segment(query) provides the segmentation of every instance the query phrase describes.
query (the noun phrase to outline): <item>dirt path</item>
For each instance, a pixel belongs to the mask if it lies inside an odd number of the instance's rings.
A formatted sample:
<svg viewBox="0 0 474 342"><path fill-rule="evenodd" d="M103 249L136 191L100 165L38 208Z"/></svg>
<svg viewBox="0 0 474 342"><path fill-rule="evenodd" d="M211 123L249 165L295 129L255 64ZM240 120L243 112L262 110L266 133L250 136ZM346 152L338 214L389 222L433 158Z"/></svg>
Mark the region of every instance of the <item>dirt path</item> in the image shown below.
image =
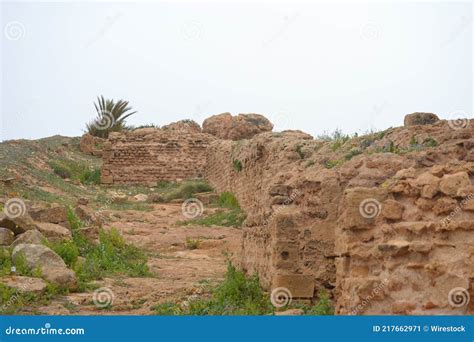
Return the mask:
<svg viewBox="0 0 474 342"><path fill-rule="evenodd" d="M177 226L176 222L185 219L182 214L180 204L161 204L155 206L154 211L108 211L103 213L111 218L105 228L116 227L128 242L141 248L149 254L148 266L153 276L144 278L117 277L107 278L96 283L102 287L106 287L111 291L103 296L113 297L113 304L106 309L100 308L93 304L93 293L74 293L56 298L47 306L39 308L40 313L51 315L64 314L93 315L108 314L138 315L151 314L153 306L162 302L183 300L190 296L194 296L202 291L203 284L215 283L222 279L226 270L226 254L232 254L235 258L239 250L241 230L227 227ZM200 239L199 248L190 250L186 246L186 238Z"/></svg>

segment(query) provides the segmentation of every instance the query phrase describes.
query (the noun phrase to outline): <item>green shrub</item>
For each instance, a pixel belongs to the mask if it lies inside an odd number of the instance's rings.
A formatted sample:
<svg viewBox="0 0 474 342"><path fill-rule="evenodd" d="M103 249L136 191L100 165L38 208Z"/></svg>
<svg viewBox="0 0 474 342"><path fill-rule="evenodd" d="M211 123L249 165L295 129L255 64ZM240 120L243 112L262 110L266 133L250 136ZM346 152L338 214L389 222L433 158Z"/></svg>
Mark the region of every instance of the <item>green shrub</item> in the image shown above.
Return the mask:
<svg viewBox="0 0 474 342"><path fill-rule="evenodd" d="M191 250L198 249L201 243L201 240L199 239L193 239L189 237L187 238L186 239L186 248Z"/></svg>
<svg viewBox="0 0 474 342"><path fill-rule="evenodd" d="M240 209L240 206L237 199L233 193L229 192L224 192L219 195L219 197L217 201L217 205L222 208L236 209Z"/></svg>
<svg viewBox="0 0 474 342"><path fill-rule="evenodd" d="M65 241L67 242L53 243L49 243L48 246L49 247L61 257L69 267L71 267L75 264L80 253L78 248L74 241Z"/></svg>
<svg viewBox="0 0 474 342"><path fill-rule="evenodd" d="M329 299L329 295L326 290L322 290L317 294L319 295L319 299L316 305L306 311L306 314L311 315L331 315L335 314L333 308Z"/></svg>
<svg viewBox="0 0 474 342"><path fill-rule="evenodd" d="M300 145L299 144L296 148L296 151L300 158L300 159L304 159L305 158L305 154L302 150L302 146Z"/></svg>
<svg viewBox="0 0 474 342"><path fill-rule="evenodd" d="M100 184L101 174L101 173L100 169L88 169L79 175L79 179L82 184Z"/></svg>
<svg viewBox="0 0 474 342"><path fill-rule="evenodd" d="M269 298L260 287L259 280L257 275L247 278L243 272L236 269L229 261L226 275L224 281L219 285L211 290L210 298L191 300L185 308L172 303L166 303L160 304L154 307L154 312L159 315L257 315L272 313L274 309L270 302Z"/></svg>
<svg viewBox="0 0 474 342"><path fill-rule="evenodd" d="M241 161L236 159L237 160L233 160L233 167L235 171L240 172L242 171L243 167L242 163Z"/></svg>
<svg viewBox="0 0 474 342"><path fill-rule="evenodd" d="M354 149L350 150L345 156L345 159L348 160L350 160L355 156L362 154L362 153L363 152L358 149Z"/></svg>

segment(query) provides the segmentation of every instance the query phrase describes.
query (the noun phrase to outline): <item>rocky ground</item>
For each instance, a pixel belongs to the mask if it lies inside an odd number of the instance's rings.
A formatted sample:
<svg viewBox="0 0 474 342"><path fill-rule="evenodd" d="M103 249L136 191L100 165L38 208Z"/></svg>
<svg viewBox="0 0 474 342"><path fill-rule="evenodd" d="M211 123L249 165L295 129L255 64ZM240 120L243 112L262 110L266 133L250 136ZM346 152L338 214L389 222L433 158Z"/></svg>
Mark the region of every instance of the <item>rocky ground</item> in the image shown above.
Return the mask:
<svg viewBox="0 0 474 342"><path fill-rule="evenodd" d="M166 185L159 188L101 186L93 179L95 170L100 168L100 158L79 152L79 138L55 137L34 141L11 141L0 144L0 202L2 211L0 219L0 244L3 255L0 264L4 268L0 274L1 306L3 312L19 314L75 314L79 315L98 314L151 314L155 305L165 302L180 303L190 298L205 296L209 288L222 280L225 274L228 258L236 257L239 250L241 230L235 227L229 227L206 223L183 225L190 218L183 215L182 198L177 197L167 203L160 203L162 194L175 191L179 184ZM147 274L133 277L118 271L90 282L85 289L77 289L78 277L72 272L73 266L67 264L49 248L51 243L71 243L73 235L66 208L71 208L87 227L84 232L91 241L97 243L99 226L106 231L117 229L127 244L137 247L146 256ZM10 220L6 211L8 199L21 199L22 216ZM226 212L208 203L213 193L205 193L201 199L205 204L201 217L205 218L217 211ZM29 268L26 278L19 265L19 256L24 254ZM104 306L94 304L94 292L96 297L108 303ZM48 290L50 284L67 290ZM25 299L30 292L36 295L34 299ZM16 261L17 267L9 272L9 262L13 266Z"/></svg>
<svg viewBox="0 0 474 342"><path fill-rule="evenodd" d="M64 314L93 315L102 314L113 314L136 315L151 314L154 305L164 302L180 302L204 292L207 284L215 284L222 279L225 273L227 256L238 252L241 232L239 229L218 226L210 227L192 225L188 226L176 226L177 221L183 220L181 204L161 204L154 206L153 210L146 212L130 210L126 211L108 210L103 213L111 220L105 225L106 229L113 226L121 232L127 242L134 244L147 253L149 267L151 275L146 277L133 277L119 276L109 277L96 282L98 286L110 289L113 294L113 304L103 309L93 304L93 293L73 293L55 298L50 304L36 309L42 313L51 315ZM200 242L196 249L190 249L186 242L189 238Z"/></svg>

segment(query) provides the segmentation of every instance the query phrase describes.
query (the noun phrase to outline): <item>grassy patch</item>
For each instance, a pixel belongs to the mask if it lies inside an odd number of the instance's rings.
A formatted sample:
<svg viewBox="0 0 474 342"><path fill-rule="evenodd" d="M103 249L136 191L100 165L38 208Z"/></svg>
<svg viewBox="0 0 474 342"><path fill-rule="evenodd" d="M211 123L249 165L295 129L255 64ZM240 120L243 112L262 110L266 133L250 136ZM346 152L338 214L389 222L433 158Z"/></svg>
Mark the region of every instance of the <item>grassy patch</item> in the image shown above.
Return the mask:
<svg viewBox="0 0 474 342"><path fill-rule="evenodd" d="M233 193L229 192L224 192L219 195L218 201L217 199L216 205L222 208L236 209L240 209L240 206L237 199Z"/></svg>
<svg viewBox="0 0 474 342"><path fill-rule="evenodd" d="M245 217L240 210L219 210L214 213L210 215L200 218L184 221L177 222L178 224L185 225L191 225L214 226L236 227L235 228L241 227Z"/></svg>
<svg viewBox="0 0 474 342"><path fill-rule="evenodd" d="M55 174L64 179L67 178L81 182L83 184L100 184L100 169L91 167L85 163L80 162L71 160L62 159L60 160L52 160L48 162L49 165L52 169Z"/></svg>
<svg viewBox="0 0 474 342"><path fill-rule="evenodd" d="M113 274L121 274L134 277L149 275L146 254L136 247L125 243L124 239L116 229L112 229L108 231L103 230L99 231L99 244L94 244L87 240L80 230L82 223L75 215L70 208L68 214L69 223L71 227L73 236L73 242L60 244L55 248L60 252L66 263L70 263L76 273L78 280L78 291L86 289L89 281L102 278L105 276ZM81 262L77 262L79 255L85 259Z"/></svg>
<svg viewBox="0 0 474 342"><path fill-rule="evenodd" d="M190 300L187 306L182 306L172 303L165 303L154 306L154 312L158 315L261 315L273 312L273 308L268 297L260 287L258 277L254 276L250 278L246 278L243 272L237 270L229 262L225 280L219 285L211 290L210 298Z"/></svg>
<svg viewBox="0 0 474 342"><path fill-rule="evenodd" d="M181 304L169 302L162 303L153 307L154 313L158 315L269 315L274 314L276 308L271 304L269 294L261 289L258 276L246 277L244 272L237 270L229 261L225 278L221 284L208 288L208 295L203 298L190 300L185 304ZM300 308L307 315L333 315L333 309L327 292L322 290L319 294L319 301L313 306L294 304L281 309Z"/></svg>

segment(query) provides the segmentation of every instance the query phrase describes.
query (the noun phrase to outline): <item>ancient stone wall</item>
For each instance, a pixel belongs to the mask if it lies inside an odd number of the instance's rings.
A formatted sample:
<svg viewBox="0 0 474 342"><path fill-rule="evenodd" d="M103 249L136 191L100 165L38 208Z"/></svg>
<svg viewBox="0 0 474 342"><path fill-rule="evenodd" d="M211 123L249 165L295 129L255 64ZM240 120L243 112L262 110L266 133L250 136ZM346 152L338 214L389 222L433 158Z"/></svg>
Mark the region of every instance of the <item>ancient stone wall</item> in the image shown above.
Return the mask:
<svg viewBox="0 0 474 342"><path fill-rule="evenodd" d="M263 286L270 290L279 287L287 287L294 298L315 298L321 288L331 292L338 314L453 314L471 312L472 308L462 299L474 295L472 288L474 248L474 120L460 128L443 121L428 125L418 125L390 129L384 132L346 140L325 141L315 140L301 132L263 133L251 139L237 142L213 142L208 150L206 176L218 191L231 191L235 193L247 215L243 230L241 267L250 273L258 272Z"/></svg>
<svg viewBox="0 0 474 342"><path fill-rule="evenodd" d="M206 160L206 150L210 142L215 140L214 136L191 130L166 130L151 128L146 128L133 131L117 133L111 133L103 148L102 184L147 184L154 185L159 181L171 181L202 177Z"/></svg>

